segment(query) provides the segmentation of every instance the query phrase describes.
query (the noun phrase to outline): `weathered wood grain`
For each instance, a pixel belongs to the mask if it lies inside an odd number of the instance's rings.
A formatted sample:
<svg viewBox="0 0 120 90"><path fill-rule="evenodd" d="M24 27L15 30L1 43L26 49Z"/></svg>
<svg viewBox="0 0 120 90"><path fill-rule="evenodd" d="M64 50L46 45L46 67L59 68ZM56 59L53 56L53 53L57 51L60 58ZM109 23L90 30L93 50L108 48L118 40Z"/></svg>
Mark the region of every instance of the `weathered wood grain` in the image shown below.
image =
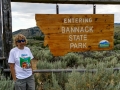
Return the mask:
<svg viewBox="0 0 120 90"><path fill-rule="evenodd" d="M0 57L3 57L3 53L2 42L2 0L0 0Z"/></svg>
<svg viewBox="0 0 120 90"><path fill-rule="evenodd" d="M56 56L59 56L67 54L69 52L77 52L99 50L109 50L113 49L113 45L114 27L114 15L112 14L75 14L36 14L35 19L36 19L36 23L37 25L40 29L45 34L44 45L48 45L50 49L52 54ZM99 47L101 46L100 42L103 40L107 40L109 42L109 46L107 47Z"/></svg>
<svg viewBox="0 0 120 90"><path fill-rule="evenodd" d="M2 11L3 15L3 36L4 50L4 57L8 58L10 50L11 50L12 46L12 23L11 10L11 0L3 0L2 3L2 9L3 13ZM7 64L7 60L5 64L6 64L6 67L8 67Z"/></svg>
<svg viewBox="0 0 120 90"><path fill-rule="evenodd" d="M68 4L120 4L120 1L118 0L10 0L13 2L25 2L38 3L54 3L57 4L55 3Z"/></svg>

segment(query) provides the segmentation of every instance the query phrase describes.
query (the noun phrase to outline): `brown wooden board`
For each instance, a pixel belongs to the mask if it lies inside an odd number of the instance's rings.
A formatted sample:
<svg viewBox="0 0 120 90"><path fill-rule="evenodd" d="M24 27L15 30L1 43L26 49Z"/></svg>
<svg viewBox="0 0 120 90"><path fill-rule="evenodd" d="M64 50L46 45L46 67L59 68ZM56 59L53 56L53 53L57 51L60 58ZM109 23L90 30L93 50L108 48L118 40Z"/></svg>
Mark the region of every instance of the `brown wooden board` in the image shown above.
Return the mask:
<svg viewBox="0 0 120 90"><path fill-rule="evenodd" d="M37 14L35 15L36 23L37 25L40 29L45 35L44 45L48 45L52 54L55 56L62 56L68 53L69 52L81 52L85 51L104 50L109 50L113 49L113 45L114 37L113 39L114 33L114 14Z"/></svg>
<svg viewBox="0 0 120 90"><path fill-rule="evenodd" d="M120 0L11 0L11 2L24 2L37 3L52 3L57 4L55 3L59 4L57 3L66 4L120 4Z"/></svg>

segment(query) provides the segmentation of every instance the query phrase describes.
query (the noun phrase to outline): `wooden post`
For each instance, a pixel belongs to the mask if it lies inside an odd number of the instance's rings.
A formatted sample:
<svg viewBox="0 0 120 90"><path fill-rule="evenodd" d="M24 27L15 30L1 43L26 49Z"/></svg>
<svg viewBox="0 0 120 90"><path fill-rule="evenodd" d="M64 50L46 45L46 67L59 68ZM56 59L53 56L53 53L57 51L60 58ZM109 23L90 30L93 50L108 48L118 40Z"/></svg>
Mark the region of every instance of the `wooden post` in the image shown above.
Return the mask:
<svg viewBox="0 0 120 90"><path fill-rule="evenodd" d="M56 14L59 14L59 7L56 3Z"/></svg>
<svg viewBox="0 0 120 90"><path fill-rule="evenodd" d="M96 5L93 4L93 14L96 14Z"/></svg>
<svg viewBox="0 0 120 90"><path fill-rule="evenodd" d="M11 10L11 0L2 0L3 4L2 2L3 17L3 36L4 50L4 57L6 57L5 66L5 68L8 68L8 59L10 50L12 47L12 23Z"/></svg>
<svg viewBox="0 0 120 90"><path fill-rule="evenodd" d="M2 0L0 0L0 57L3 57L3 53L2 42Z"/></svg>

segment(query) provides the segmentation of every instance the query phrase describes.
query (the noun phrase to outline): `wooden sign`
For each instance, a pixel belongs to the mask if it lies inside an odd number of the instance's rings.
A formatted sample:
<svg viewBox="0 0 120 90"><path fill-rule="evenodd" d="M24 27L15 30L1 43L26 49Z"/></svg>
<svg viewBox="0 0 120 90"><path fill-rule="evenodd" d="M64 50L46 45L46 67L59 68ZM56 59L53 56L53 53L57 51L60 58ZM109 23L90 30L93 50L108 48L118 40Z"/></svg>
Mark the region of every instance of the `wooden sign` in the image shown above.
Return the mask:
<svg viewBox="0 0 120 90"><path fill-rule="evenodd" d="M114 15L112 14L36 14L35 18L36 20L37 25L44 34L45 35L44 44L44 45L48 45L51 52L54 56L62 56L68 53L69 52L81 52L85 51L102 50L111 50L113 47L114 26Z"/></svg>

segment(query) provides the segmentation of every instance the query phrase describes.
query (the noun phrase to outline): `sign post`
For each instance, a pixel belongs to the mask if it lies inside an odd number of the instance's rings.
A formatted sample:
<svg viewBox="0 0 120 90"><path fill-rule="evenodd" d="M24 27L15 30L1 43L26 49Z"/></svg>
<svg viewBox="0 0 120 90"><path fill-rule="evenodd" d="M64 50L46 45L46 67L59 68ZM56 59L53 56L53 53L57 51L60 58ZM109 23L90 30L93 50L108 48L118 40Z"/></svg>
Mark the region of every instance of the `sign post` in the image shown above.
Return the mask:
<svg viewBox="0 0 120 90"><path fill-rule="evenodd" d="M2 44L3 46L2 41L3 43L2 38L2 0L0 0L0 57L3 57L3 49Z"/></svg>

